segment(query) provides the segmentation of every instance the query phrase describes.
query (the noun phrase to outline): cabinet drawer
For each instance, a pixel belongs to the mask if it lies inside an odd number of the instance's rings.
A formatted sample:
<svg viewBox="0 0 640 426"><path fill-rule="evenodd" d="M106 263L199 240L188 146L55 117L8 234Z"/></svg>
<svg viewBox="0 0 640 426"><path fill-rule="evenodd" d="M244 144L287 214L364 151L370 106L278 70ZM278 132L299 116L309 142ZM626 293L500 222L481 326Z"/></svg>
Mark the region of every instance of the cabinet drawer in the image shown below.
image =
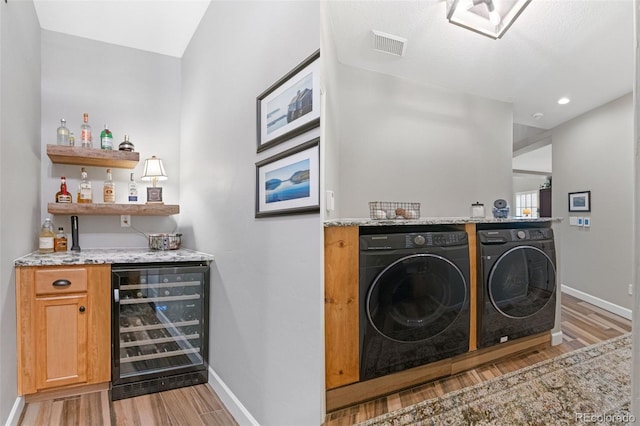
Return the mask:
<svg viewBox="0 0 640 426"><path fill-rule="evenodd" d="M87 291L87 270L84 268L57 268L49 270L37 270L35 273L35 286L37 295L48 294L59 294L85 292Z"/></svg>

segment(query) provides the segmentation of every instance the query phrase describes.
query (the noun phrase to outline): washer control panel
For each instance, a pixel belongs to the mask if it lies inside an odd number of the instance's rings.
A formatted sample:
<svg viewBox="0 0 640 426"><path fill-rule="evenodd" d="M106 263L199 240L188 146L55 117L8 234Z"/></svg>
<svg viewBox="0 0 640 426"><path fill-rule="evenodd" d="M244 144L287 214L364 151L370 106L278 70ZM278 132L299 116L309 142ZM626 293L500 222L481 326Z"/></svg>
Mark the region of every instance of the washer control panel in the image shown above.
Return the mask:
<svg viewBox="0 0 640 426"><path fill-rule="evenodd" d="M377 250L400 249L417 249L425 247L439 247L464 245L468 244L468 240L467 233L463 231L446 231L442 232L418 232L394 234L360 235L360 250Z"/></svg>
<svg viewBox="0 0 640 426"><path fill-rule="evenodd" d="M485 244L501 244L509 242L534 241L541 240L548 240L553 238L553 231L549 228L526 228L524 229L511 229L489 230L482 230L477 233L480 243Z"/></svg>

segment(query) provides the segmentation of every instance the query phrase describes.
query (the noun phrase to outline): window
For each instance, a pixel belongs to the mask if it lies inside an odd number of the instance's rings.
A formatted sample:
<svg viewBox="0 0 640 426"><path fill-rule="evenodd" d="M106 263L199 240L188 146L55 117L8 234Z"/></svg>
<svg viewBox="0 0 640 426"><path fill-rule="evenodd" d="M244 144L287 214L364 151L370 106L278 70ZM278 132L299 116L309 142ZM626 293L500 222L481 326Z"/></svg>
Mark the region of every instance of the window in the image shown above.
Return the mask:
<svg viewBox="0 0 640 426"><path fill-rule="evenodd" d="M515 204L515 217L528 217L535 218L539 217L538 206L538 190L534 191L520 192L516 193Z"/></svg>

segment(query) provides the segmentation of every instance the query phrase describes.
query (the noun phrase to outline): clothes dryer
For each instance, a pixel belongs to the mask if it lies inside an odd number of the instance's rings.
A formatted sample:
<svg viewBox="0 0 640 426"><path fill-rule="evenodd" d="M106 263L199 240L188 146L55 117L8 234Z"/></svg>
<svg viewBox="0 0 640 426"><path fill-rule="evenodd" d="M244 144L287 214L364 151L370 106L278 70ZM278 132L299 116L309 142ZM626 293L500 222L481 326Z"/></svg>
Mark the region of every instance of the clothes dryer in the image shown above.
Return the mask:
<svg viewBox="0 0 640 426"><path fill-rule="evenodd" d="M454 231L441 231L435 232L416 230L409 232L402 229L388 229L382 234L379 227L362 227L360 239L360 381L366 380L418 366L466 352L469 347L469 246L466 232Z"/></svg>
<svg viewBox="0 0 640 426"><path fill-rule="evenodd" d="M489 347L500 343L550 330L554 327L556 304L556 261L553 231L549 228L530 228L526 229L477 230L479 279L482 288L478 290L477 343L479 348Z"/></svg>

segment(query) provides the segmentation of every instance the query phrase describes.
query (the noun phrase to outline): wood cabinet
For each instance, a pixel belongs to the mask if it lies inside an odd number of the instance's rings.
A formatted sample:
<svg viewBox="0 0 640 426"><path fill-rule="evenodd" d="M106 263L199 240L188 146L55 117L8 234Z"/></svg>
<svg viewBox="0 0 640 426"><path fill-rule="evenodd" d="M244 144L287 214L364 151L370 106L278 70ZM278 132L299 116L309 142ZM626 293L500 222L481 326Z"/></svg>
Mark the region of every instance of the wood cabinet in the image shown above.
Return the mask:
<svg viewBox="0 0 640 426"><path fill-rule="evenodd" d="M110 382L110 299L111 295L110 264L45 267L16 267L18 385L18 393L23 396L43 391L73 386Z"/></svg>
<svg viewBox="0 0 640 426"><path fill-rule="evenodd" d="M552 192L551 188L545 188L539 190L539 217L552 217Z"/></svg>
<svg viewBox="0 0 640 426"><path fill-rule="evenodd" d="M48 144L46 148L48 156L54 164L60 164L114 168L133 168L139 163L139 153L124 151L62 146ZM54 203L47 204L47 211L51 214L84 215L110 215L165 216L179 214L179 205L151 204L104 204L100 203L82 204L73 203L69 204Z"/></svg>

